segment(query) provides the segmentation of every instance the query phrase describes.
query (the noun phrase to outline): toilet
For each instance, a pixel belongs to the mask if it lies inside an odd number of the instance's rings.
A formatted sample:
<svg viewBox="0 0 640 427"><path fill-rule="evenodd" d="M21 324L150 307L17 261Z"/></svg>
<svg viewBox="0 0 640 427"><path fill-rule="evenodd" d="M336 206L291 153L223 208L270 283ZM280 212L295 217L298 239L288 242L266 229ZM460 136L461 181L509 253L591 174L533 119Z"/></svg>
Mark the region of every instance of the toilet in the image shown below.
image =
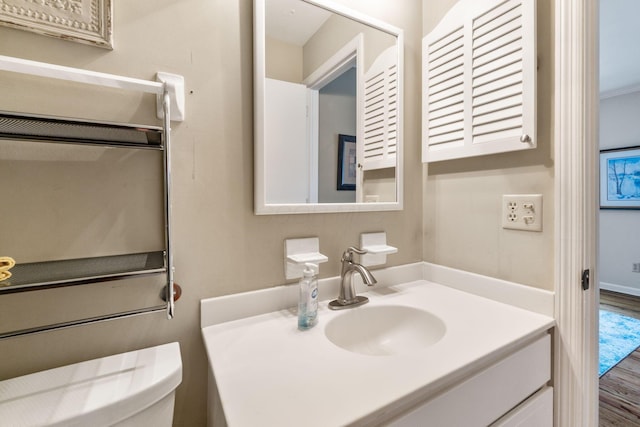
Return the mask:
<svg viewBox="0 0 640 427"><path fill-rule="evenodd" d="M150 426L171 427L173 422L175 391L182 379L182 366L179 344L174 342L157 346L87 361L14 378L0 382L0 418L2 424L14 427L23 426L110 426L127 427Z"/></svg>

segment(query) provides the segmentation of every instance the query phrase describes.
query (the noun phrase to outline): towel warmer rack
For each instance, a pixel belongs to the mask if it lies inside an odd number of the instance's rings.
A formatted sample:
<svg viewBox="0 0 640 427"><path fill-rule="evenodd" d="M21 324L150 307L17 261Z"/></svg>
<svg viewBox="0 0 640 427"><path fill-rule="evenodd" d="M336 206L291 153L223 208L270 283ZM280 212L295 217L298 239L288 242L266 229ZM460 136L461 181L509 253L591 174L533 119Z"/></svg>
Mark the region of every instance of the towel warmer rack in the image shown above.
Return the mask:
<svg viewBox="0 0 640 427"><path fill-rule="evenodd" d="M77 144L97 144L105 146L163 150L164 234L165 251L35 263L16 265L13 270L16 277L23 276L23 282L2 289L0 293L11 293L120 279L150 274L166 273L167 277L163 298L166 304L105 315L8 332L0 334L0 339L26 335L154 312L165 311L169 320L174 317L174 276L171 222L171 120L184 121L184 81L182 76L158 72L156 82L62 66L0 55L0 70L81 83L154 94L157 98L157 115L162 121L162 127L121 124L8 112L0 112L0 139L43 141ZM77 274L50 274L57 269L63 271L75 270Z"/></svg>

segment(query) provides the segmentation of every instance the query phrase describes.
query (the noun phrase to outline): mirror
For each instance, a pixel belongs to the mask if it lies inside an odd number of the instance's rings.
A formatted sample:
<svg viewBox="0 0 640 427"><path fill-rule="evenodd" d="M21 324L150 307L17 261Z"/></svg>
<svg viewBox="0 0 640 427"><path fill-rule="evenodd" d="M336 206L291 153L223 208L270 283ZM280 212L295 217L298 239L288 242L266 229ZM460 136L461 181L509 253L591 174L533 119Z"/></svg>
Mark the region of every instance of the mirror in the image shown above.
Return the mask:
<svg viewBox="0 0 640 427"><path fill-rule="evenodd" d="M403 36L401 30L327 0L254 0L255 201L255 214L402 210L402 56Z"/></svg>

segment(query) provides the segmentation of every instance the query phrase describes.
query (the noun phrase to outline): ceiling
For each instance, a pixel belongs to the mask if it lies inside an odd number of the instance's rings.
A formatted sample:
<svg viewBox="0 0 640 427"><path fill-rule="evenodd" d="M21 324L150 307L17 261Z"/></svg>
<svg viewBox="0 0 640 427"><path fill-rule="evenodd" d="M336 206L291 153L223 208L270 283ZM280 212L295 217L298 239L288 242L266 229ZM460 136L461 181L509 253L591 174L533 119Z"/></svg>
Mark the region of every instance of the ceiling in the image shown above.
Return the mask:
<svg viewBox="0 0 640 427"><path fill-rule="evenodd" d="M331 16L331 12L316 6L311 5L300 0L268 0L266 3L266 32L268 36L284 42L298 46L303 46L307 41L322 25Z"/></svg>
<svg viewBox="0 0 640 427"><path fill-rule="evenodd" d="M601 95L617 91L623 91L627 89L640 89L640 25L638 21L640 14L640 0L600 0L600 89Z"/></svg>

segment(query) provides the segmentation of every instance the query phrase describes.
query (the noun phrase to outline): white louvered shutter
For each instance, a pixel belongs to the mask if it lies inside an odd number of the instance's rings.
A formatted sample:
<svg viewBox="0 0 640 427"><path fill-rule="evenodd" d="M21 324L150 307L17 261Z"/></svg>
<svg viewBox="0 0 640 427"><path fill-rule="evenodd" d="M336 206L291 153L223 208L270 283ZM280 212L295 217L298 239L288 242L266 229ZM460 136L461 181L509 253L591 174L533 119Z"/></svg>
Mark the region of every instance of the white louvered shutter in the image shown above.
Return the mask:
<svg viewBox="0 0 640 427"><path fill-rule="evenodd" d="M428 162L527 149L536 148L536 69L535 0L460 0L441 22L423 41L423 161Z"/></svg>
<svg viewBox="0 0 640 427"><path fill-rule="evenodd" d="M396 167L397 138L398 84L398 61L397 48L392 46L381 53L366 73L364 77L364 135L361 155L359 155L363 170L368 170Z"/></svg>

